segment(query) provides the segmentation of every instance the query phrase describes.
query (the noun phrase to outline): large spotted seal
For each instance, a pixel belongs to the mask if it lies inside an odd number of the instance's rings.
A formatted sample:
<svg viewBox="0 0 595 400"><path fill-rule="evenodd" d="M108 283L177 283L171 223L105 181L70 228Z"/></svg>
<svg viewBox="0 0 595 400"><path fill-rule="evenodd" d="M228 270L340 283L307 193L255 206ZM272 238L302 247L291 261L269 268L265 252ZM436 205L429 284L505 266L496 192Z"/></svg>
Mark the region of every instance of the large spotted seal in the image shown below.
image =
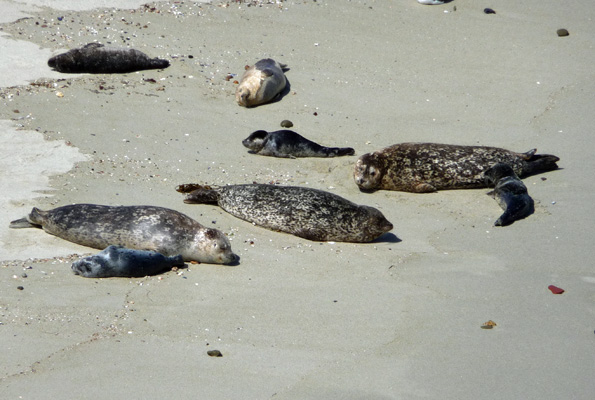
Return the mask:
<svg viewBox="0 0 595 400"><path fill-rule="evenodd" d="M190 192L183 202L190 203L217 203L222 209L235 216L244 220L269 229L289 233L309 240L318 241L370 242L394 227L377 208L362 205L358 205L337 195L323 191L309 188L258 184L232 185L220 187L212 187L190 184L178 186L177 190L181 192Z"/></svg>
<svg viewBox="0 0 595 400"><path fill-rule="evenodd" d="M495 147L454 145L431 143L404 143L394 145L372 153L365 154L359 158L355 165L354 178L356 184L364 191L381 190L393 190L420 193L432 192L445 189L461 189L487 187L482 173L496 163L503 162L510 165L517 174L522 177L537 173L556 169L559 158L552 155L536 155L536 148L523 154Z"/></svg>
<svg viewBox="0 0 595 400"><path fill-rule="evenodd" d="M249 107L257 106L271 101L285 89L287 82L284 72L287 68L286 64L281 64L272 59L262 59L246 70L236 90L236 101L240 106Z"/></svg>
<svg viewBox="0 0 595 400"><path fill-rule="evenodd" d="M167 68L169 65L169 61L156 58L151 59L141 51L129 48L107 47L98 43L89 43L81 48L73 49L61 54L51 57L48 61L48 65L57 71L65 73L124 73L142 70Z"/></svg>
<svg viewBox="0 0 595 400"><path fill-rule="evenodd" d="M493 197L505 212L495 222L494 226L506 226L512 224L514 221L525 218L534 212L534 201L529 195L526 186L519 178L508 164L502 163L498 163L485 171L484 176L489 187L495 186L494 190L491 191L487 194Z"/></svg>
<svg viewBox="0 0 595 400"><path fill-rule="evenodd" d="M288 130L281 130L272 132L268 132L263 130L259 130L254 132L247 138L242 141L242 144L256 154L284 158L311 157L332 157L349 155L353 155L355 152L353 148L325 147L307 139L294 131Z"/></svg>
<svg viewBox="0 0 595 400"><path fill-rule="evenodd" d="M156 251L166 256L182 255L184 260L218 264L233 263L238 258L232 251L229 241L223 233L215 229L205 227L189 217L174 210L153 206L109 206L89 204L73 204L45 211L34 208L27 217L10 222L10 228L25 228L34 227L41 228L48 233L78 244L103 250L110 245L117 245L132 249Z"/></svg>
<svg viewBox="0 0 595 400"><path fill-rule="evenodd" d="M89 278L122 277L141 277L158 274L175 266L184 266L183 257L180 255L168 257L153 251L137 250L129 249L119 246L112 245L95 255L83 258L73 263L71 267L74 274Z"/></svg>

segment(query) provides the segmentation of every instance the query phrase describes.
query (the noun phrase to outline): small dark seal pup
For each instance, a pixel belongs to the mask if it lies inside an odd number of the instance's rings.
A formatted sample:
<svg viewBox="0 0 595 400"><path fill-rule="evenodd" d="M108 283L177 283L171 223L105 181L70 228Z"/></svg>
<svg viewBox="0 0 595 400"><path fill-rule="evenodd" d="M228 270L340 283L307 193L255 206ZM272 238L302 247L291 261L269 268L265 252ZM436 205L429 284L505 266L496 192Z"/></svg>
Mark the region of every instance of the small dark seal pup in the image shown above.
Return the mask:
<svg viewBox="0 0 595 400"><path fill-rule="evenodd" d="M188 193L184 202L189 203L217 204L225 211L241 219L272 230L289 233L312 241L370 242L394 227L377 208L354 203L334 194L310 188L261 184L232 185L215 188L190 184L178 186L177 191Z"/></svg>
<svg viewBox="0 0 595 400"><path fill-rule="evenodd" d="M248 68L245 72L236 90L236 100L239 105L245 107L254 107L271 101L281 93L285 89L287 82L284 71L288 70L287 65L279 63L272 59L262 59L253 66Z"/></svg>
<svg viewBox="0 0 595 400"><path fill-rule="evenodd" d="M108 47L98 43L90 43L81 48L73 49L67 52L51 57L48 61L48 65L57 71L65 73L124 73L150 69L159 69L168 67L171 64L166 60L155 58L152 59L142 52L137 50L128 48Z"/></svg>
<svg viewBox="0 0 595 400"><path fill-rule="evenodd" d="M109 246L98 254L84 258L73 263L72 267L74 274L89 278L124 277L141 277L158 274L175 266L184 266L183 256L179 255L171 257L167 257L159 253L152 251L135 250L129 249L119 246Z"/></svg>
<svg viewBox="0 0 595 400"><path fill-rule="evenodd" d="M482 173L499 161L510 165L518 176L524 177L538 173L557 169L558 156L536 154L536 148L523 154L495 147L454 145L431 143L403 143L391 146L375 152L362 155L355 164L354 181L363 191L381 190L379 189L421 193L433 192L445 189L463 189L487 187Z"/></svg>
<svg viewBox="0 0 595 400"><path fill-rule="evenodd" d="M529 195L526 187L508 164L503 163L499 163L485 171L484 175L488 186L495 186L494 190L489 192L488 195L492 196L505 211L495 223L494 226L506 226L511 224L515 221L526 217L530 215L534 212L534 201Z"/></svg>
<svg viewBox="0 0 595 400"><path fill-rule="evenodd" d="M109 206L89 204L75 204L56 208L45 212L34 207L28 217L10 222L10 228L41 228L48 233L81 245L99 249L104 249L111 245L117 245L131 249L156 251L166 256L182 255L184 260L218 264L234 263L238 257L232 252L230 242L223 233L215 229L205 227L189 217L174 210L152 206Z"/></svg>
<svg viewBox="0 0 595 400"><path fill-rule="evenodd" d="M290 130L282 130L271 132L267 132L263 130L259 130L254 132L247 138L242 141L242 144L256 154L284 158L311 157L332 157L349 155L353 155L355 152L353 148L325 147L307 139L295 132Z"/></svg>

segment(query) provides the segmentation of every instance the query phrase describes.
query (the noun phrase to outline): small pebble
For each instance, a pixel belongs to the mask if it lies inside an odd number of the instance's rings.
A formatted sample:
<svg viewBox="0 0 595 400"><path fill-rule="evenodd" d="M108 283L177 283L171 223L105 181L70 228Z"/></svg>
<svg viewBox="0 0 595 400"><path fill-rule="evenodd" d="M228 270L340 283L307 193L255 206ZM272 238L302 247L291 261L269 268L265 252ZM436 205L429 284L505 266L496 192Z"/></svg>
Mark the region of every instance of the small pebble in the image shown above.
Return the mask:
<svg viewBox="0 0 595 400"><path fill-rule="evenodd" d="M497 325L494 321L490 320L486 322L480 327L483 329L493 329L494 326L498 326Z"/></svg>
<svg viewBox="0 0 595 400"><path fill-rule="evenodd" d="M287 120L282 120L280 124L281 127L288 128L293 127L293 123L291 121Z"/></svg>
<svg viewBox="0 0 595 400"><path fill-rule="evenodd" d="M496 11L490 8L485 8L484 11L485 14L496 14Z"/></svg>
<svg viewBox="0 0 595 400"><path fill-rule="evenodd" d="M27 274L25 273L24 273L20 276L23 278L27 278Z"/></svg>
<svg viewBox="0 0 595 400"><path fill-rule="evenodd" d="M17 289L20 290L24 290L24 287L22 286L17 286Z"/></svg>
<svg viewBox="0 0 595 400"><path fill-rule="evenodd" d="M221 357L223 356L221 352L218 350L211 350L207 351L207 354L212 357Z"/></svg>
<svg viewBox="0 0 595 400"><path fill-rule="evenodd" d="M553 294L560 294L564 293L564 289L557 287L553 285L549 285L548 288Z"/></svg>
<svg viewBox="0 0 595 400"><path fill-rule="evenodd" d="M569 33L567 29L562 28L557 30L557 35L560 37L564 37L569 36Z"/></svg>

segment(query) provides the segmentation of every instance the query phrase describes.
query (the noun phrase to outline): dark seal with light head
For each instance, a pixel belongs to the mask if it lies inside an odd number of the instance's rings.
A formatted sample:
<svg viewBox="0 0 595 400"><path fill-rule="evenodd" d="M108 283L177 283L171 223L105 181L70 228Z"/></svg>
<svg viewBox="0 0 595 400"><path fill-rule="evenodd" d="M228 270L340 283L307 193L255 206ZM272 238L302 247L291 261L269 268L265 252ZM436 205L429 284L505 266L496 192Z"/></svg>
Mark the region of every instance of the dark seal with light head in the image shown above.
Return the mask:
<svg viewBox="0 0 595 400"><path fill-rule="evenodd" d="M247 138L242 141L242 144L256 154L284 158L313 157L331 157L352 155L356 152L352 148L325 147L307 139L295 132L290 130L282 130L271 132L267 132L263 130L259 130L254 132Z"/></svg>
<svg viewBox="0 0 595 400"><path fill-rule="evenodd" d="M81 48L73 49L65 53L51 57L48 61L48 65L57 71L65 73L124 73L150 69L159 69L169 67L169 61L156 58L151 59L145 54L138 50L128 48L108 47L98 43L90 43Z"/></svg>
<svg viewBox="0 0 595 400"><path fill-rule="evenodd" d="M272 230L284 232L313 241L370 242L390 230L394 227L377 208L362 205L358 205L339 196L322 190L300 187L259 184L234 185L215 187L188 184L178 186L177 190L181 192L190 192L183 202L191 203L217 204L225 211L241 219Z"/></svg>
<svg viewBox="0 0 595 400"><path fill-rule="evenodd" d="M354 178L356 184L364 191L382 190L391 190L420 193L424 193L447 189L463 189L487 187L482 173L498 162L503 162L511 166L517 175L524 177L538 173L557 169L558 156L536 154L536 148L523 154L495 147L454 145L431 143L404 143L394 145L372 153L365 154L359 158L355 165Z"/></svg>
<svg viewBox="0 0 595 400"><path fill-rule="evenodd" d="M156 251L166 256L182 255L183 260L217 264L225 264L235 262L237 257L232 251L229 241L223 233L215 229L205 227L189 217L174 210L153 206L109 206L89 204L76 204L59 207L46 212L34 207L27 217L10 222L10 228L41 228L46 232L77 244L99 249L104 249L111 245L121 246L132 249Z"/></svg>
<svg viewBox="0 0 595 400"><path fill-rule="evenodd" d="M487 194L493 197L504 211L504 212L494 224L496 226L506 226L512 224L514 221L525 218L534 212L534 201L529 195L526 186L519 178L508 164L502 163L498 163L484 172L484 176L489 187L495 186L494 190L491 191Z"/></svg>
<svg viewBox="0 0 595 400"><path fill-rule="evenodd" d="M143 277L157 274L170 269L175 266L182 266L185 264L181 255L167 257L155 251L135 250L112 245L95 255L84 258L73 263L72 267L74 274L89 278L124 277Z"/></svg>
<svg viewBox="0 0 595 400"><path fill-rule="evenodd" d="M253 66L248 68L245 72L236 90L236 101L240 106L249 107L257 106L271 101L281 93L285 88L287 84L287 80L284 73L288 69L285 64L281 64L272 59L262 59Z"/></svg>

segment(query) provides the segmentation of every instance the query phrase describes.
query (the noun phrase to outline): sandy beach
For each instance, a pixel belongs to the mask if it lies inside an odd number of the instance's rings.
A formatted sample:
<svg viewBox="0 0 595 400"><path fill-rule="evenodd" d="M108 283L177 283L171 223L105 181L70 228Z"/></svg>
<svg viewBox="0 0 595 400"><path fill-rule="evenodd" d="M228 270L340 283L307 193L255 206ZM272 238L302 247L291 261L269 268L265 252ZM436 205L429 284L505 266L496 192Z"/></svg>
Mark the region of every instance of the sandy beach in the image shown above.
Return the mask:
<svg viewBox="0 0 595 400"><path fill-rule="evenodd" d="M0 1L0 169L0 337L2 344L0 390L7 399L73 398L330 399L592 399L595 388L595 271L592 256L595 157L591 135L595 124L595 9L589 2L456 0L439 6L422 5L413 0L189 2L94 1L92 10L72 1ZM71 273L72 261L97 252L33 229L9 230L9 221L23 217L34 207L48 209L74 203L165 206L184 213L205 225L224 231L241 260L238 266L190 264L188 268L144 278L85 279ZM535 203L535 214L504 228L493 225L503 211L484 189L417 194L392 191L360 192L353 180L353 166L359 156L396 143L411 141L493 146L521 152L533 149L560 157L560 169L523 179ZM321 189L379 209L395 226L390 234L368 244L315 242L253 226L214 206L185 204L175 186L191 182L206 184L272 183ZM170 68L123 74L61 74L47 67L48 57L91 42L131 47L171 62ZM251 155L240 142L256 129L277 130L284 119L292 120L295 131L323 145L355 148L354 157L284 159ZM287 65L291 91L278 102L251 109L239 107L233 95L245 67L267 56ZM565 289L564 294L552 294L549 284ZM224 357L209 357L208 350L219 350ZM560 27L568 30L570 36L558 37ZM491 319L494 329L480 328Z"/></svg>

